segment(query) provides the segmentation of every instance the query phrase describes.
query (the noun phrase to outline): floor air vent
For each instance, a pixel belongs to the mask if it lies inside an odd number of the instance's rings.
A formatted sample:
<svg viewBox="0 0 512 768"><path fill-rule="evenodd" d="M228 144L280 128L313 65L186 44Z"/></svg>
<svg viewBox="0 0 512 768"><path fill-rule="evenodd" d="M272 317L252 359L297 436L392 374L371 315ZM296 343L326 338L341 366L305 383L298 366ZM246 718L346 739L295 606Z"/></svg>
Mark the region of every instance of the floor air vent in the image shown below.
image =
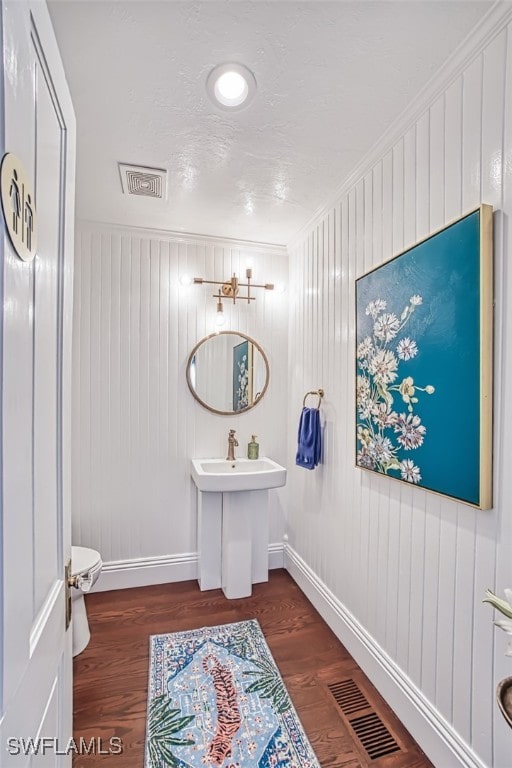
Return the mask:
<svg viewBox="0 0 512 768"><path fill-rule="evenodd" d="M167 172L163 169L130 165L123 163L118 163L123 192L126 194L151 197L161 199L166 199L167 195Z"/></svg>
<svg viewBox="0 0 512 768"><path fill-rule="evenodd" d="M348 716L363 709L369 708L369 704L363 693L352 679L348 679L338 683L330 684L328 687L341 710Z"/></svg>
<svg viewBox="0 0 512 768"><path fill-rule="evenodd" d="M370 713L350 720L350 725L372 761L400 750L399 746L380 718L374 711Z"/></svg>
<svg viewBox="0 0 512 768"><path fill-rule="evenodd" d="M354 680L350 678L326 686L334 698L339 708L343 714L343 718L350 727L369 758L373 761L402 750L401 747L374 709L372 705Z"/></svg>

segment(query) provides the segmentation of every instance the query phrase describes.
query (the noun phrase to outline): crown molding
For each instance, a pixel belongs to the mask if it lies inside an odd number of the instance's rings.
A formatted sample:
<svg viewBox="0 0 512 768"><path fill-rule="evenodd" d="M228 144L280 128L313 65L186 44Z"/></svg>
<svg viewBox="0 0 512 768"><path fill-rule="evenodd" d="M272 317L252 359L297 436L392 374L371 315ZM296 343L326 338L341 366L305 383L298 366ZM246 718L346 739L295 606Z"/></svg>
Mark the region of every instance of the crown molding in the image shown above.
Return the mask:
<svg viewBox="0 0 512 768"><path fill-rule="evenodd" d="M503 29L512 18L512 0L497 0L445 62L441 68L427 83L416 96L391 124L373 146L325 203L320 206L288 243L289 251L301 243L311 232L314 227L337 205L341 198L379 162L417 121L426 110L446 91L468 66Z"/></svg>
<svg viewBox="0 0 512 768"><path fill-rule="evenodd" d="M214 236L192 233L179 232L155 228L146 228L129 225L96 221L87 219L77 219L75 228L106 232L128 232L135 236L162 240L192 245L221 247L268 254L279 256L287 256L287 245Z"/></svg>

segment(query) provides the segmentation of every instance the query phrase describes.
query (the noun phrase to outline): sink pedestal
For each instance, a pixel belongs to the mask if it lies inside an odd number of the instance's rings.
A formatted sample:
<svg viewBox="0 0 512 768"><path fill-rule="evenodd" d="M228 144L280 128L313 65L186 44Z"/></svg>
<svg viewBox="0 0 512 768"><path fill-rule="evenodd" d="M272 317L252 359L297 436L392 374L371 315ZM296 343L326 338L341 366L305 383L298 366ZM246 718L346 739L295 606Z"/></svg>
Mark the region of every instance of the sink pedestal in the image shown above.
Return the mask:
<svg viewBox="0 0 512 768"><path fill-rule="evenodd" d="M198 521L197 529L198 571L199 586L202 591L220 588L222 583L221 570L222 536L222 494L214 492L202 492L198 490L197 495Z"/></svg>
<svg viewBox="0 0 512 768"><path fill-rule="evenodd" d="M286 482L286 469L267 456L257 460L241 459L191 459L191 476L197 488L198 500L197 548L198 552L198 579L201 591L222 588L228 599L251 596L252 584L268 580L269 512L268 507L268 489L283 487Z"/></svg>
<svg viewBox="0 0 512 768"><path fill-rule="evenodd" d="M268 581L268 543L269 535L268 490L215 493L198 491L198 553L199 559L198 578L201 591L222 587L225 595L228 599L247 597L252 594L252 584Z"/></svg>

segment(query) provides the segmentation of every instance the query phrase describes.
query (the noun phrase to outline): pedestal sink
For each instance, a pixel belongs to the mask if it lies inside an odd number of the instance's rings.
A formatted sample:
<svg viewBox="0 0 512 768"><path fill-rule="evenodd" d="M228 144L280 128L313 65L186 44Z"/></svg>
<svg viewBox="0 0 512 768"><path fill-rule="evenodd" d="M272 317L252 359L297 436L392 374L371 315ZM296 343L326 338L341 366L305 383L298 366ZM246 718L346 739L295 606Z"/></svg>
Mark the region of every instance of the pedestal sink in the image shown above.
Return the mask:
<svg viewBox="0 0 512 768"><path fill-rule="evenodd" d="M286 482L286 469L270 458L265 457L256 460L238 459L231 461L220 459L192 459L192 476L196 485L200 491L225 492L269 489L284 486Z"/></svg>
<svg viewBox="0 0 512 768"><path fill-rule="evenodd" d="M191 463L191 475L197 487L198 499L198 578L201 590L215 589L221 587L228 599L250 596L253 584L268 580L268 489L285 486L287 470L267 456L257 460L241 459L230 461L222 459L193 459Z"/></svg>

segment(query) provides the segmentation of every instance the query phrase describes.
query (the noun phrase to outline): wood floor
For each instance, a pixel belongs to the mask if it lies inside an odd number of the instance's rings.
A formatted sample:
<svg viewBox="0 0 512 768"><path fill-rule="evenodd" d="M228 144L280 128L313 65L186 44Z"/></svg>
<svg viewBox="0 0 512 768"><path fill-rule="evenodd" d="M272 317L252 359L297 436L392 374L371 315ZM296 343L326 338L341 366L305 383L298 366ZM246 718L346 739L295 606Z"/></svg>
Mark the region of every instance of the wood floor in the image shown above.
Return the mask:
<svg viewBox="0 0 512 768"><path fill-rule="evenodd" d="M252 598L227 601L221 591L200 592L196 582L187 582L88 595L86 601L92 637L88 648L74 660L74 733L76 741L96 739L95 753L74 757L74 768L143 768L148 670L148 635L190 629L253 618L258 619L293 702L322 768L432 768L431 764L402 726L285 570L271 571L269 583L254 586ZM401 748L393 754L371 760L326 685L351 678ZM122 738L123 750L120 754L108 754L109 739L114 736Z"/></svg>

